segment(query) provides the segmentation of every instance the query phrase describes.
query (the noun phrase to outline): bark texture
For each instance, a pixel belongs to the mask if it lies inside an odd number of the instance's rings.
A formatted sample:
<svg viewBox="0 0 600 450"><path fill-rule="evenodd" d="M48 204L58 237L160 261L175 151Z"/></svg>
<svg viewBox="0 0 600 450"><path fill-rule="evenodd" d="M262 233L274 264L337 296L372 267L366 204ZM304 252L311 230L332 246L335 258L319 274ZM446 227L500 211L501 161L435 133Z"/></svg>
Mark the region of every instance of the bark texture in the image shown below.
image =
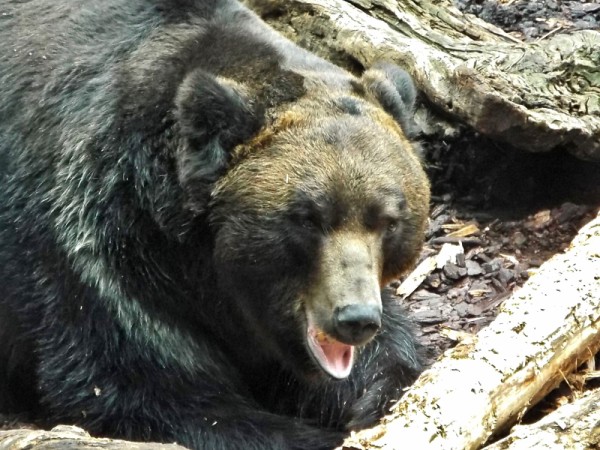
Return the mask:
<svg viewBox="0 0 600 450"><path fill-rule="evenodd" d="M259 12L270 24L301 44L346 67L367 67L377 60L393 60L411 73L420 89L435 108L468 124L480 132L532 152L548 151L560 147L583 159L600 160L600 31L585 31L554 35L533 43L523 43L491 25L471 16L464 16L446 1L406 0L245 0L248 4Z"/></svg>
<svg viewBox="0 0 600 450"><path fill-rule="evenodd" d="M556 450L560 449L579 450L585 450L600 448L600 392L598 389L587 394L574 402L562 406L533 425L516 426L509 436L485 448L484 450Z"/></svg>
<svg viewBox="0 0 600 450"><path fill-rule="evenodd" d="M142 443L108 439L93 438L87 433L78 427L72 426L58 426L50 431L39 430L21 429L5 431L0 431L0 450L90 450L94 449L117 450L185 450L184 447L173 444Z"/></svg>

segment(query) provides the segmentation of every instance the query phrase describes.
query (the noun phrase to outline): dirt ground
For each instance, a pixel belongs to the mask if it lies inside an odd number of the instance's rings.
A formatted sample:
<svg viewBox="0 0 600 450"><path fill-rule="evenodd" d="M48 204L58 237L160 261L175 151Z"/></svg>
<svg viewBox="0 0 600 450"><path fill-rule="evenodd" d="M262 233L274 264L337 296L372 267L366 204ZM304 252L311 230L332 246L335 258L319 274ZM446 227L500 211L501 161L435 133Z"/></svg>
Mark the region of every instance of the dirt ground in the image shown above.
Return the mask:
<svg viewBox="0 0 600 450"><path fill-rule="evenodd" d="M596 0L587 1L537 0L454 0L455 5L463 12L474 14L480 18L501 28L516 37L525 41L536 41L556 32L566 32L574 30L593 29L600 27L600 3Z"/></svg>

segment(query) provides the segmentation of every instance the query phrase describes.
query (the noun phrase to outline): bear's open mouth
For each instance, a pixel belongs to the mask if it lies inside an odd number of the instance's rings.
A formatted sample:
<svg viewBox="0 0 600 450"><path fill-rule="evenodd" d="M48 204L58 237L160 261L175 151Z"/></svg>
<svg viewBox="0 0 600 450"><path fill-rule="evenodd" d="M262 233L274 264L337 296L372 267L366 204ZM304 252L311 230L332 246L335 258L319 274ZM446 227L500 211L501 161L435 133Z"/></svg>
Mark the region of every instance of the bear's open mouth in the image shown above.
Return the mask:
<svg viewBox="0 0 600 450"><path fill-rule="evenodd" d="M344 379L350 374L354 360L354 346L342 343L334 339L322 331L309 324L307 332L307 338L308 346L313 356L321 368L332 377L339 379Z"/></svg>

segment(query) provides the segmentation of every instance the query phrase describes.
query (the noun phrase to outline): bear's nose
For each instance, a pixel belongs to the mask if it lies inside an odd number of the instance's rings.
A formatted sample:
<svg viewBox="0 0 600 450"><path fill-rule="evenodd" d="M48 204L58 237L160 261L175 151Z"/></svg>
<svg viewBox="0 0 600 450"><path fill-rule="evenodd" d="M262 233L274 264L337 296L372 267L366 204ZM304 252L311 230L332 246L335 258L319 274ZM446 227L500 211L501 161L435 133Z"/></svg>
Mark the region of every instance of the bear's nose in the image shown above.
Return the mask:
<svg viewBox="0 0 600 450"><path fill-rule="evenodd" d="M334 313L334 327L338 338L343 342L350 345L360 345L365 343L372 338L381 326L381 313L379 305L361 304L352 304L337 308Z"/></svg>

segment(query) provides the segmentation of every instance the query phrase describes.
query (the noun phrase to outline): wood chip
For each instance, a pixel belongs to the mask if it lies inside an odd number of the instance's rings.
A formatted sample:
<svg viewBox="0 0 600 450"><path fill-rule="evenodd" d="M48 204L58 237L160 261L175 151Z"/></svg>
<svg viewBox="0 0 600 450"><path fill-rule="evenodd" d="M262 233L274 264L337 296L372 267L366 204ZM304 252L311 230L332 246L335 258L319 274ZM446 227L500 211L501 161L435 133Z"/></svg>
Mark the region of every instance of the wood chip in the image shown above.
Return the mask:
<svg viewBox="0 0 600 450"><path fill-rule="evenodd" d="M403 298L413 293L421 284L425 279L437 266L437 257L430 256L423 260L401 284L396 291L396 295L397 295Z"/></svg>
<svg viewBox="0 0 600 450"><path fill-rule="evenodd" d="M457 230L447 234L448 237L465 237L470 236L474 234L479 233L479 228L475 223L471 223Z"/></svg>
<svg viewBox="0 0 600 450"><path fill-rule="evenodd" d="M447 243L442 246L438 255L436 259L436 268L441 269L448 263L457 264L457 255L464 254L464 249L461 244L453 244Z"/></svg>

